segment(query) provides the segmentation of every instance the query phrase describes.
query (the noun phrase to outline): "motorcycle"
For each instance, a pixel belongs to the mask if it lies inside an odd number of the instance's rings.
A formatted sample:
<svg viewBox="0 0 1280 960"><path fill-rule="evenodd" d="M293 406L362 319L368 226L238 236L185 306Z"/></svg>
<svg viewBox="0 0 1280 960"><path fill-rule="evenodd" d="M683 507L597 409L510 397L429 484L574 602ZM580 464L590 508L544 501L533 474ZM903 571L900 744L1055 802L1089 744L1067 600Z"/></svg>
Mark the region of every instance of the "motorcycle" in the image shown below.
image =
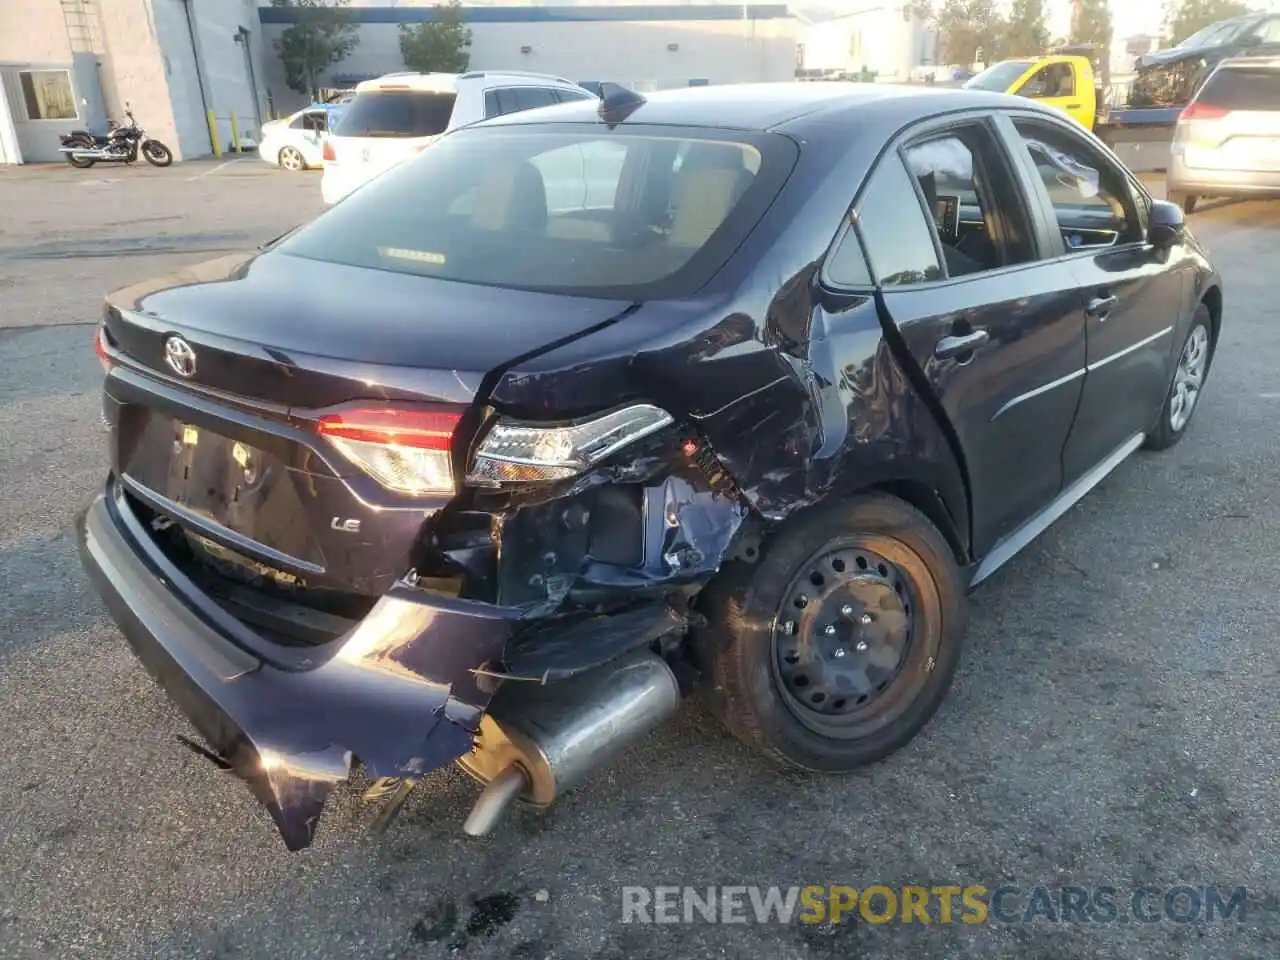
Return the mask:
<svg viewBox="0 0 1280 960"><path fill-rule="evenodd" d="M98 135L86 130L75 130L60 136L61 150L71 167L88 168L99 162L115 162L132 163L137 160L139 153L152 165L158 167L168 167L174 160L168 147L158 140L145 138L131 111L126 107L124 124L108 120L106 136Z"/></svg>

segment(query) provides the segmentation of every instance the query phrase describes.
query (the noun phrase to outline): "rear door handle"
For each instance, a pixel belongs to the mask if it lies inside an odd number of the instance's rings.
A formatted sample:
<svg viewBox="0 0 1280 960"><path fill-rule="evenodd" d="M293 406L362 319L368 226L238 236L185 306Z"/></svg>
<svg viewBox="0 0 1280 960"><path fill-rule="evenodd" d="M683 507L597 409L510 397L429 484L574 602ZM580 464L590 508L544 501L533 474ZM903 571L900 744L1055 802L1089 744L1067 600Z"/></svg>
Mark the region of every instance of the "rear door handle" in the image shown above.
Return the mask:
<svg viewBox="0 0 1280 960"><path fill-rule="evenodd" d="M1096 297L1090 300L1086 306L1086 314L1091 317L1103 319L1116 307L1119 302L1119 298L1114 295Z"/></svg>
<svg viewBox="0 0 1280 960"><path fill-rule="evenodd" d="M965 354L970 354L978 348L986 344L990 338L988 332L984 329L979 329L967 334L946 336L937 341L935 348L935 357L940 360L956 358Z"/></svg>

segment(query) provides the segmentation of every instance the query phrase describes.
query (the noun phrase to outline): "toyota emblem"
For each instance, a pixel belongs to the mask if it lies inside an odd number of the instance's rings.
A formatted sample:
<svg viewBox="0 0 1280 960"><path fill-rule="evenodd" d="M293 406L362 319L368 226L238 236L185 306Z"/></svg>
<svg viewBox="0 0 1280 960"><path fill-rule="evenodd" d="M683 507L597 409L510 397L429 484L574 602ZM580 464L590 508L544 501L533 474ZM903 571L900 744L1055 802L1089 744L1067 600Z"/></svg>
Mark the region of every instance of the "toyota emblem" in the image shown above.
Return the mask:
<svg viewBox="0 0 1280 960"><path fill-rule="evenodd" d="M178 336L171 336L164 343L165 359L169 367L179 375L185 378L190 378L196 373L197 363L195 351L184 339Z"/></svg>

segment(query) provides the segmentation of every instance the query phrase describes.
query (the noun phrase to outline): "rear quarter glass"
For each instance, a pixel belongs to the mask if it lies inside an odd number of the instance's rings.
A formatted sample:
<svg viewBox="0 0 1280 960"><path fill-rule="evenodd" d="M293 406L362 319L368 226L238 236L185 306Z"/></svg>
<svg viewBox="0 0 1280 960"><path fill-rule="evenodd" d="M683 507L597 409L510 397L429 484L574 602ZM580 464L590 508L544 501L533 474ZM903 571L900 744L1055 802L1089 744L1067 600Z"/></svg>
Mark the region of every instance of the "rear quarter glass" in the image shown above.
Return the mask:
<svg viewBox="0 0 1280 960"><path fill-rule="evenodd" d="M612 130L597 124L526 125L461 129L372 182L298 232L278 248L280 254L367 268L491 286L637 301L690 295L708 281L754 228L785 183L799 154L795 142L781 135L630 125ZM617 190L634 177L636 189Z"/></svg>

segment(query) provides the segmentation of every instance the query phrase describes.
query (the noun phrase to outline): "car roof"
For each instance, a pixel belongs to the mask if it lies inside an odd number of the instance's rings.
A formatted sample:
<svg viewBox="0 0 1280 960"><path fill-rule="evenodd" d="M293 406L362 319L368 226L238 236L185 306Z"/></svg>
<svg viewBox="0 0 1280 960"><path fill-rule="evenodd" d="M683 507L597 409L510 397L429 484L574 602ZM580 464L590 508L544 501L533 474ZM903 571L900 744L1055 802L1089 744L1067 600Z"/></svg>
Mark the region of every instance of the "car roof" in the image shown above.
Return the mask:
<svg viewBox="0 0 1280 960"><path fill-rule="evenodd" d="M516 71L472 71L464 74L399 72L388 74L359 83L355 89L357 93L393 89L405 89L429 92L456 92L460 83L477 79L492 79L509 80L531 84L540 84L552 86L577 86L566 79L548 74Z"/></svg>
<svg viewBox="0 0 1280 960"><path fill-rule="evenodd" d="M694 87L643 94L643 101L617 123L722 128L755 131L783 130L800 132L805 128L860 118L870 121L894 120L900 125L928 116L967 109L1009 107L1027 108L1031 101L1005 94L959 88L834 82L813 83L793 82L757 83ZM563 122L599 122L600 101L591 100L546 107L527 113L515 113L485 121L484 126Z"/></svg>

